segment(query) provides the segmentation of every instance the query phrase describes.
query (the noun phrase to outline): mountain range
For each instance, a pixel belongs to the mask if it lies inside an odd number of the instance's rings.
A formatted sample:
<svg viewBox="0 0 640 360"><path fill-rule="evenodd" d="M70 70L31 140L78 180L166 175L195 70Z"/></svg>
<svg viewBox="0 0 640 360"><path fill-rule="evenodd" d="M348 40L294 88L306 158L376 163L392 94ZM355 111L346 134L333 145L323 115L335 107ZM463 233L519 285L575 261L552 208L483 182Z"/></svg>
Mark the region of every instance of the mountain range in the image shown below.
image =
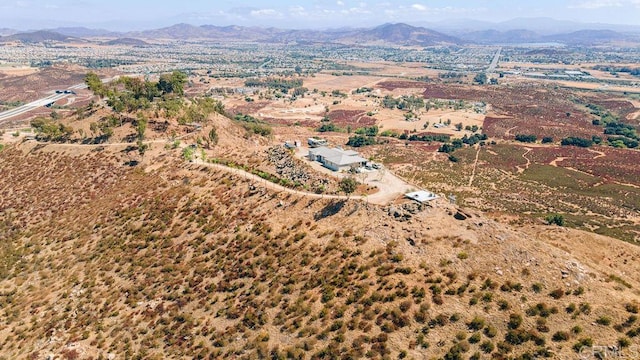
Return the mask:
<svg viewBox="0 0 640 360"><path fill-rule="evenodd" d="M112 41L116 39L127 39L127 42L116 41L115 44L145 45L144 40L172 40L247 41L271 43L310 42L327 42L347 44L389 44L405 46L419 46L485 44L560 43L570 45L594 45L618 42L640 42L640 32L623 32L606 29L587 29L549 34L524 28L516 29L508 29L508 24L502 24L502 30L491 29L464 31L459 30L442 32L423 27L418 27L402 23L385 24L372 28L349 28L322 30L296 30L272 28L204 25L198 26L182 23L171 26L157 29L124 33L80 27L69 27L21 33L5 29L0 29L0 42L14 41L31 42L53 41L58 42L76 42L84 39L107 38ZM479 24L469 24L475 27Z"/></svg>

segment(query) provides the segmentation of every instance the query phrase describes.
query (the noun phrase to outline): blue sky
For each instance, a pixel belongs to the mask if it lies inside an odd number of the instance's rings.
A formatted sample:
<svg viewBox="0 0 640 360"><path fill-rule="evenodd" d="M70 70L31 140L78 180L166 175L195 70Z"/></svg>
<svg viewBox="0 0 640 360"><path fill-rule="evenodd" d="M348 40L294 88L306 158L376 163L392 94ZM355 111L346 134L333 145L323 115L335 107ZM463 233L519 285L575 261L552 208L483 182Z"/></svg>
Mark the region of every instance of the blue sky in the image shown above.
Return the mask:
<svg viewBox="0 0 640 360"><path fill-rule="evenodd" d="M193 24L274 26L282 28L321 28L351 26L370 26L390 22L435 22L451 19L473 19L489 21L501 21L519 17L550 17L562 20L640 25L640 0L529 0L525 1L489 0L274 0L267 1L227 0L43 0L0 0L0 27L29 28L70 25L99 25L106 27L144 28L169 25L178 22L188 22Z"/></svg>

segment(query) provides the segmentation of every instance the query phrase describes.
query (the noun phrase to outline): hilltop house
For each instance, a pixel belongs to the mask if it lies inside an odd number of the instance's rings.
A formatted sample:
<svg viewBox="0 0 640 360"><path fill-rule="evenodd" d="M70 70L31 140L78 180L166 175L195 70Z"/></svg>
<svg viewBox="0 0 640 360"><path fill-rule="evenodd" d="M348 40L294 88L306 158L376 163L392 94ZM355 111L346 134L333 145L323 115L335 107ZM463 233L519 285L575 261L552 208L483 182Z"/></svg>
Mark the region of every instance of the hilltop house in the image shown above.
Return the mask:
<svg viewBox="0 0 640 360"><path fill-rule="evenodd" d="M358 152L350 150L345 150L338 148L317 147L319 148L309 149L309 160L320 162L324 166L334 171L347 170L353 168L359 168L365 166L368 161L360 156Z"/></svg>

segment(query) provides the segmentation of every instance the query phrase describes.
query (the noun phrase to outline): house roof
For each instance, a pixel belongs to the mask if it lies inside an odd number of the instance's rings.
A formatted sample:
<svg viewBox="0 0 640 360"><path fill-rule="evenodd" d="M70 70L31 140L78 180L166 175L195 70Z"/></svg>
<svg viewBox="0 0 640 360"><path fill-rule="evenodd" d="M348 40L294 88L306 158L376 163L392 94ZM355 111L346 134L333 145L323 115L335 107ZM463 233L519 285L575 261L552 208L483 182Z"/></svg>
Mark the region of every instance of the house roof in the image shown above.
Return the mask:
<svg viewBox="0 0 640 360"><path fill-rule="evenodd" d="M367 160L359 156L358 152L351 150L344 150L337 148L318 147L318 148L308 150L313 156L321 156L327 161L337 165L338 166L347 166L353 164L367 162Z"/></svg>
<svg viewBox="0 0 640 360"><path fill-rule="evenodd" d="M326 158L327 161L337 165L340 166L347 166L353 164L357 164L362 163L367 161L367 160L359 156L342 154L335 156Z"/></svg>
<svg viewBox="0 0 640 360"><path fill-rule="evenodd" d="M428 202L434 200L439 197L435 194L427 191L416 191L418 192L414 192L405 194L405 197L423 203Z"/></svg>

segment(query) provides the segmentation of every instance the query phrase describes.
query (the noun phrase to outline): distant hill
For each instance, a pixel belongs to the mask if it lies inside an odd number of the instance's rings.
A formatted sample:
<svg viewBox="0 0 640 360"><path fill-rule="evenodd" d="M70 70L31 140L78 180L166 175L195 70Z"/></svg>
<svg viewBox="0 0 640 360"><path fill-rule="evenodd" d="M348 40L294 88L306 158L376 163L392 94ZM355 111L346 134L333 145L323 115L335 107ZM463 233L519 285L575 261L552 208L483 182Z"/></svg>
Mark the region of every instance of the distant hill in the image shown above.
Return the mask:
<svg viewBox="0 0 640 360"><path fill-rule="evenodd" d="M59 42L71 42L84 41L80 39L68 36L59 33L48 31L43 30L39 31L24 33L18 33L13 35L7 36L0 38L0 42L4 42L19 41L25 43L36 43L52 41Z"/></svg>
<svg viewBox="0 0 640 360"><path fill-rule="evenodd" d="M491 29L493 30L476 31L459 35L462 39L481 44L510 44L534 42L539 41L542 37L541 35L529 30L512 30L503 32Z"/></svg>
<svg viewBox="0 0 640 360"><path fill-rule="evenodd" d="M170 27L147 31L126 33L127 37L147 39L168 39L181 40L196 39L249 41L272 42L298 42L302 41L313 42L366 43L382 43L400 45L414 45L425 46L443 43L461 43L459 39L425 28L415 27L405 24L386 24L374 28L330 30L325 31L315 30L286 30L274 28L268 28L233 26L220 27L211 25L195 26L187 24L178 24Z"/></svg>
<svg viewBox="0 0 640 360"><path fill-rule="evenodd" d="M177 24L172 26L158 29L148 30L136 32L131 32L124 35L127 37L136 38L159 39L171 39L175 40L198 39L209 38L209 32L206 28L187 24Z"/></svg>
<svg viewBox="0 0 640 360"><path fill-rule="evenodd" d="M533 31L527 30L512 30L508 31L488 30L471 32L459 35L461 39L480 44L500 44L545 43L559 43L567 45L584 45L584 46L605 44L626 41L640 41L640 36L631 34L625 34L609 30L583 30L567 33L563 33L548 35L543 35Z"/></svg>
<svg viewBox="0 0 640 360"><path fill-rule="evenodd" d="M368 30L364 29L355 30L347 36L340 38L340 40L351 40L358 43L375 42L381 42L390 43L398 45L412 45L427 46L445 43L458 44L463 42L460 39L432 30L420 27L416 27L402 23L395 24L385 24Z"/></svg>
<svg viewBox="0 0 640 360"><path fill-rule="evenodd" d="M636 25L609 24L603 23L586 23L563 20L558 20L546 17L521 17L505 21L497 22L482 21L471 19L453 19L437 22L421 22L411 23L411 25L430 28L451 35L458 36L469 33L480 31L495 30L501 32L506 32L514 30L525 29L543 35L549 35L567 33L588 29L597 30L610 30L618 32L636 32L640 33L640 26Z"/></svg>
<svg viewBox="0 0 640 360"><path fill-rule="evenodd" d="M49 30L49 31L72 37L84 38L93 37L115 37L120 36L120 33L102 29L92 29L84 27L62 27L58 28Z"/></svg>
<svg viewBox="0 0 640 360"><path fill-rule="evenodd" d="M13 35L17 33L18 33L18 31L13 29L5 28L0 28L0 36L8 36Z"/></svg>
<svg viewBox="0 0 640 360"><path fill-rule="evenodd" d="M594 45L624 41L636 41L640 40L640 36L625 34L609 30L582 30L565 34L557 34L544 37L547 41L561 42L570 45Z"/></svg>
<svg viewBox="0 0 640 360"><path fill-rule="evenodd" d="M145 46L149 45L149 43L139 39L131 38L120 38L113 40L102 43L105 45L116 45L135 46Z"/></svg>
<svg viewBox="0 0 640 360"><path fill-rule="evenodd" d="M114 43L108 42L102 44L143 46L148 44L143 40L197 40L221 42L228 41L244 41L274 43L309 43L378 44L408 46L430 46L442 44L455 44L459 45L467 43L486 44L510 44L555 42L570 45L596 45L629 41L640 42L640 33L602 29L606 24L594 24L594 29L583 29L575 31L561 31L549 33L549 29L571 29L583 24L544 18L531 19L522 18L519 28L512 28L518 24L517 20L499 23L492 23L473 21L466 24L454 21L447 26L458 30L437 31L430 27L415 26L402 23L386 24L371 28L347 28L323 30L287 29L237 26L193 25L182 23L163 28L122 33L78 27L61 28L16 34L12 29L0 29L0 41L42 42L46 41L67 42L102 37L115 38ZM474 28L489 26L491 24L497 27L479 30ZM616 26L621 29L626 28L633 30L633 26ZM544 26L548 26L544 31L540 31Z"/></svg>

